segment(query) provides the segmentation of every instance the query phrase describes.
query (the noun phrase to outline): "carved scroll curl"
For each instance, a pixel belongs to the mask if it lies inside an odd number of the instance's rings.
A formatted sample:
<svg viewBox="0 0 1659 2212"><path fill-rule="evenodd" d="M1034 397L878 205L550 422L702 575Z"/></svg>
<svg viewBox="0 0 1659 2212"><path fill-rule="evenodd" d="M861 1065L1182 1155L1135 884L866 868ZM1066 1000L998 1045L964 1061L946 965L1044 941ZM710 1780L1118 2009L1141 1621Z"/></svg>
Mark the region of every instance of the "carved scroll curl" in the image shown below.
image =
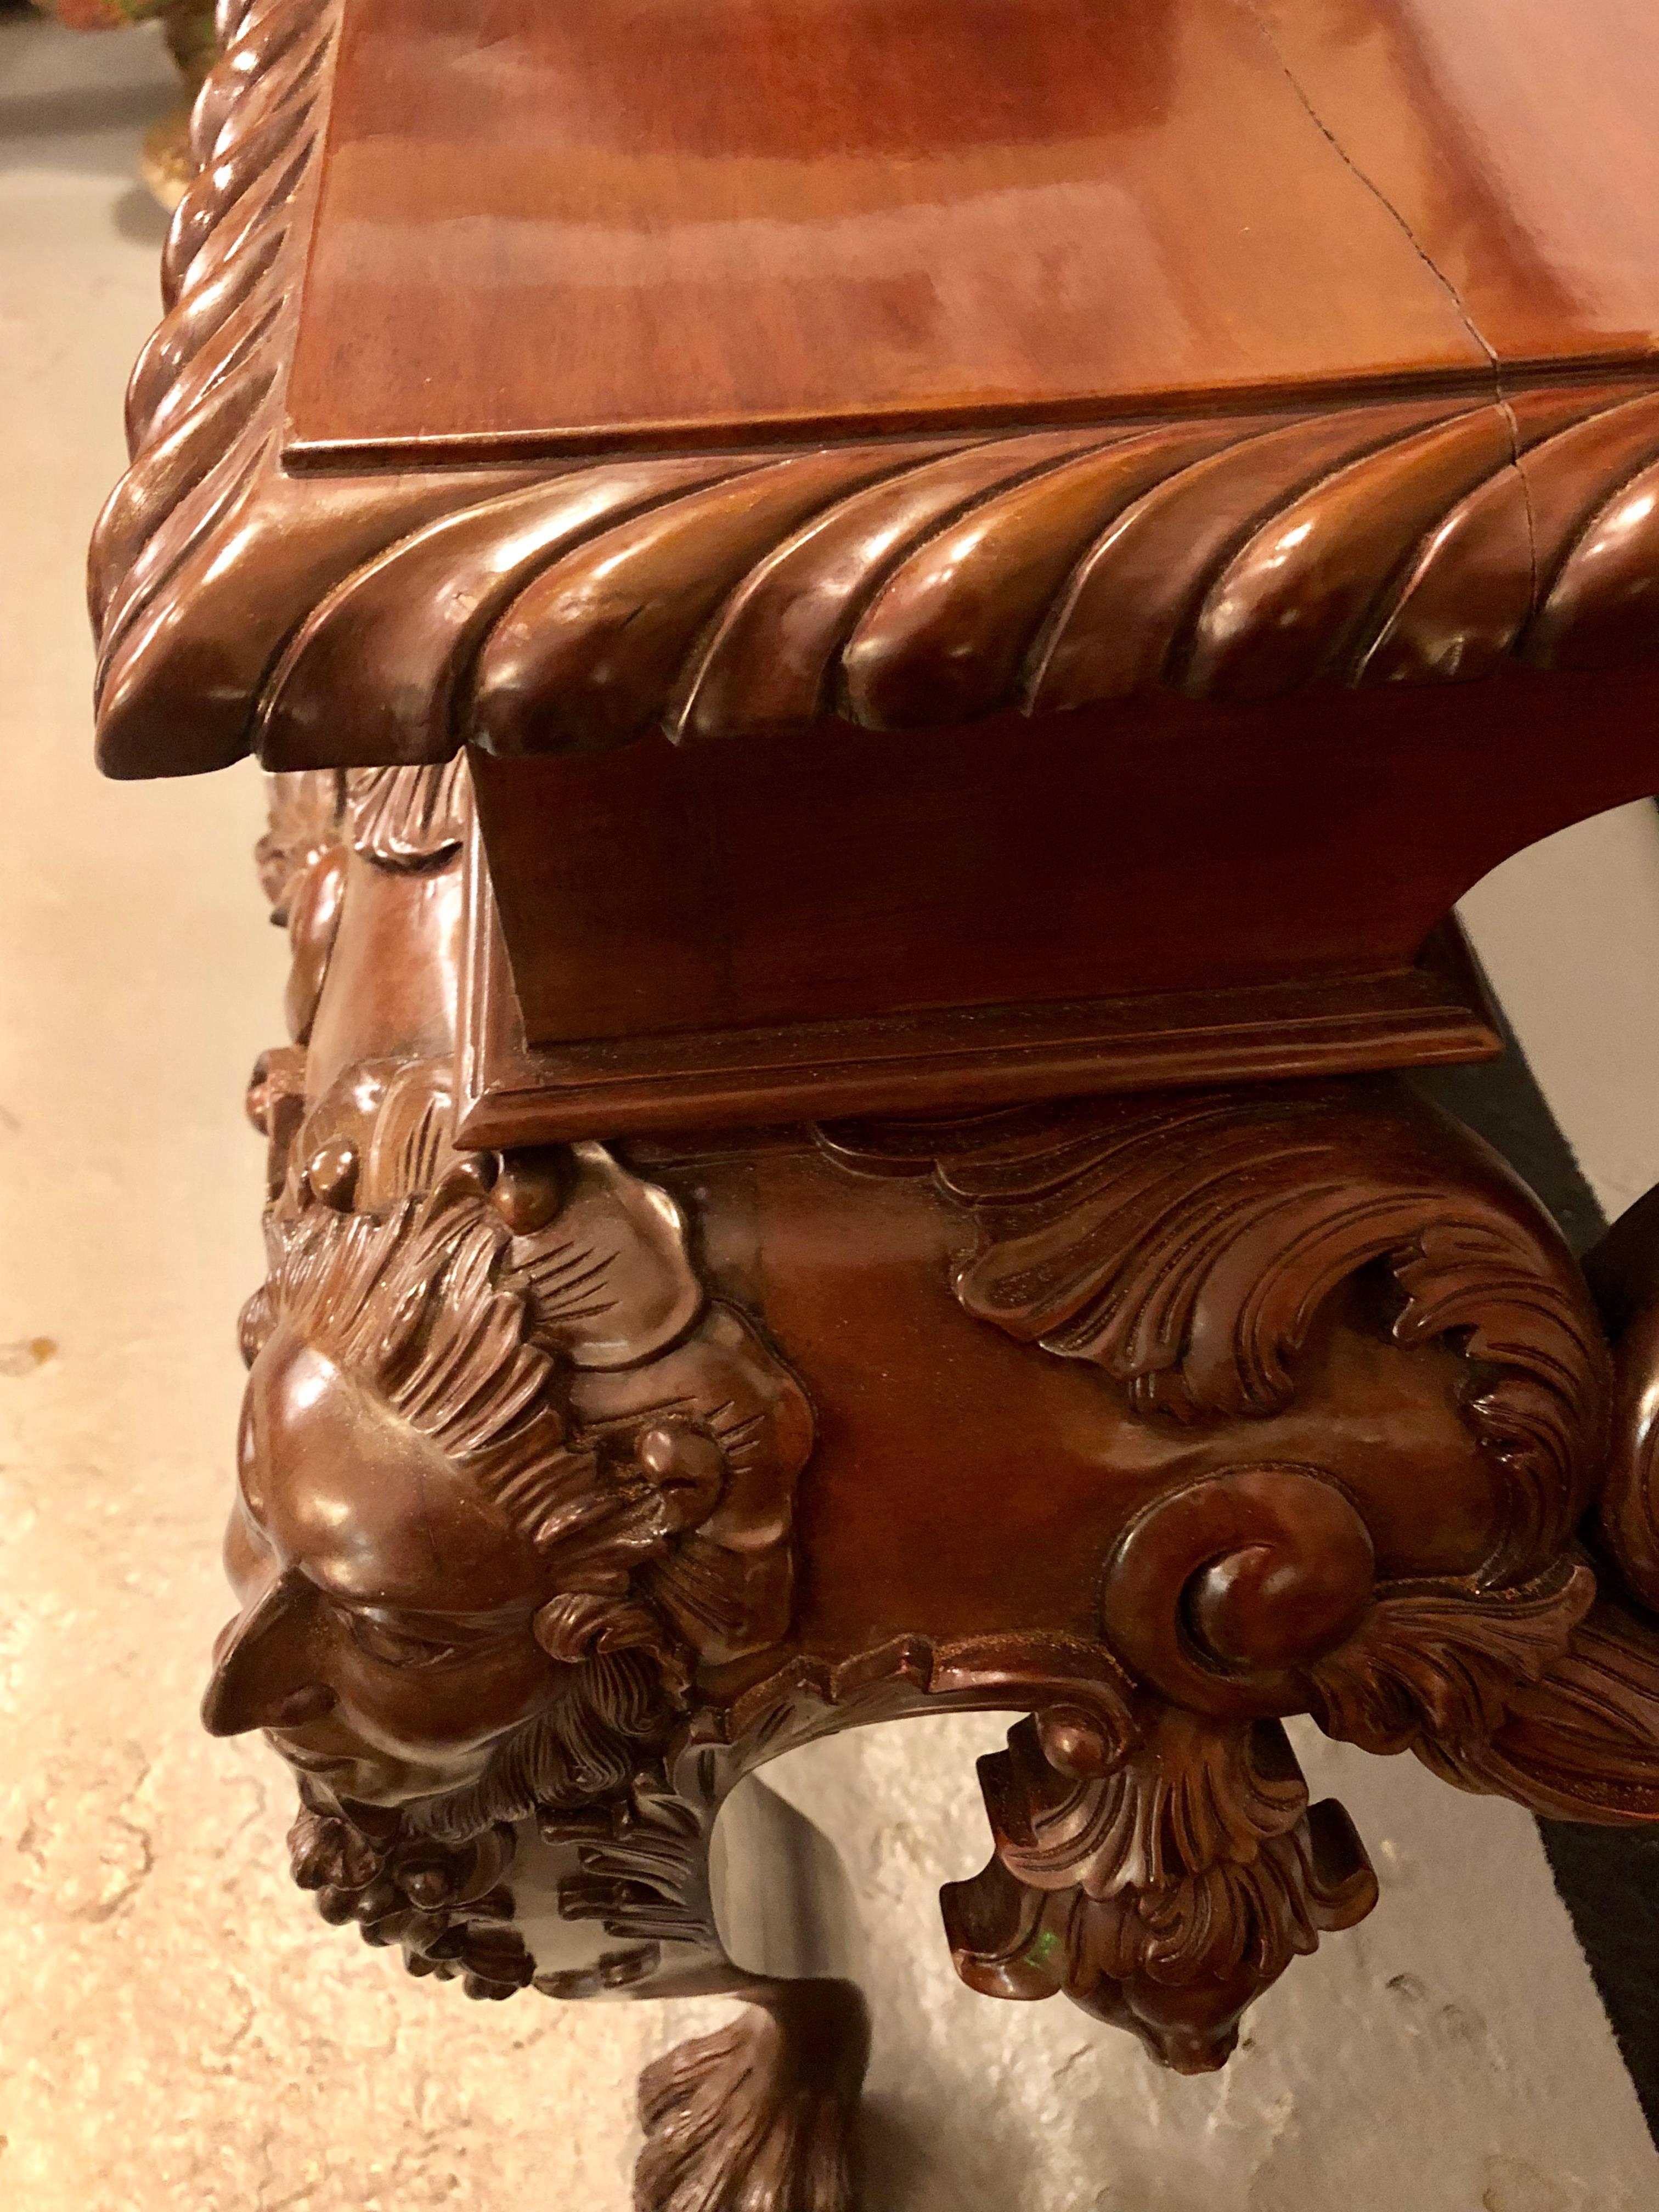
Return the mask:
<svg viewBox="0 0 1659 2212"><path fill-rule="evenodd" d="M1272 1721L1226 1729L1166 1708L1156 1715L1141 1745L1096 1780L1068 1781L1044 1759L1036 1723L1024 1721L1010 1734L1008 1752L981 1762L981 1779L998 1851L980 1876L942 1893L946 1929L958 1972L982 1993L1030 2001L1063 1992L1100 2019L1132 2029L1162 2063L1188 2073L1222 2065L1235 2045L1241 2013L1297 1956L1315 1950L1321 1933L1352 1926L1376 1904L1376 1882L1346 1816L1332 1802L1309 1808L1306 1787L1281 1729Z"/></svg>
<svg viewBox="0 0 1659 2212"><path fill-rule="evenodd" d="M459 1152L444 1062L365 1060L313 1097L301 1042L264 1062L254 1098L273 1138L272 1274L246 1320L257 1377L295 1342L507 1516L538 1565L532 1635L573 1693L506 1736L482 1777L375 1813L308 1784L295 1861L326 1912L478 1994L600 1995L653 1985L679 1960L717 1955L705 1854L712 1813L735 1776L773 1751L859 1718L1011 1703L1030 1713L981 1771L996 1855L944 1900L957 1965L974 1987L1025 2000L1063 1992L1183 2069L1222 2063L1245 2007L1298 1956L1370 1910L1376 1884L1340 1808L1310 1804L1279 1719L1306 1711L1330 1734L1380 1753L1410 1750L1445 1779L1573 1817L1659 1818L1659 1680L1652 1632L1595 1580L1610 1560L1641 1589L1651 1354L1640 1308L1617 1321L1619 1382L1584 1280L1538 1206L1494 1157L1395 1083L1364 1082L1086 1103L823 1132L824 1149L856 1172L930 1177L945 1212L956 1297L974 1319L1058 1360L1120 1439L1133 1486L1103 1539L1089 1617L1042 1636L1023 1629L939 1643L916 1633L830 1661L791 1648L791 1499L811 1435L801 1389L747 1316L709 1295L679 1207L601 1146ZM811 2019L770 2010L665 2064L647 2094L646 2202L738 2203L758 2170L805 2206L844 2206L860 2037L830 2002L834 2051L810 2081ZM288 785L264 860L314 1009L339 925L341 868L403 883L453 866L464 778L398 769ZM538 1968L516 1931L513 1881L538 1843L555 1855L557 1917L598 1928L594 1950ZM776 1652L726 1704L716 1668Z"/></svg>
<svg viewBox="0 0 1659 2212"><path fill-rule="evenodd" d="M1501 1478L1504 1511L1480 1579L1495 1586L1522 1579L1557 1558L1587 1506L1605 1459L1610 1370L1606 1346L1582 1277L1542 1210L1493 1153L1397 1085L1352 1082L1020 1109L950 1122L838 1126L822 1135L832 1155L866 1172L933 1174L942 1194L971 1212L980 1242L955 1273L963 1306L1018 1339L1101 1368L1142 1416L1194 1425L1261 1420L1293 1403L1300 1359L1317 1317L1339 1291L1370 1270L1388 1281L1387 1339L1403 1349L1439 1343L1462 1354L1461 1409Z"/></svg>
<svg viewBox="0 0 1659 2212"><path fill-rule="evenodd" d="M1137 1689L1130 1739L1083 1763L1056 1755L1032 1722L982 1771L997 1856L981 1876L945 1894L957 1964L973 1985L1002 1996L1068 1995L1134 2030L1171 2064L1219 2063L1244 2005L1322 1929L1352 1924L1376 1894L1363 1855L1338 1808L1311 1809L1273 1717L1306 1711L1331 1735L1384 1754L1409 1749L1443 1778L1568 1817L1647 1820L1659 1814L1659 1638L1598 1594L1591 1559L1577 1540L1605 1484L1601 1535L1640 1584L1652 1362L1640 1322L1622 1333L1618 1412L1610 1433L1613 1363L1584 1280L1538 1204L1486 1149L1395 1084L1353 1084L1060 1105L822 1132L830 1154L860 1173L927 1176L972 1227L952 1279L965 1310L1018 1340L1092 1367L1135 1421L1189 1442L1187 1464L1132 1514L1102 1565L1101 1632ZM1253 1433L1279 1437L1338 1345L1355 1375L1396 1360L1383 1419L1431 1456L1383 1471L1343 1432L1340 1387L1295 1433L1317 1456L1291 1461L1252 1448ZM1447 1438L1423 1409L1452 1409L1487 1474L1479 1557L1433 1554ZM1401 1517L1401 1485L1417 1483L1426 1510Z"/></svg>

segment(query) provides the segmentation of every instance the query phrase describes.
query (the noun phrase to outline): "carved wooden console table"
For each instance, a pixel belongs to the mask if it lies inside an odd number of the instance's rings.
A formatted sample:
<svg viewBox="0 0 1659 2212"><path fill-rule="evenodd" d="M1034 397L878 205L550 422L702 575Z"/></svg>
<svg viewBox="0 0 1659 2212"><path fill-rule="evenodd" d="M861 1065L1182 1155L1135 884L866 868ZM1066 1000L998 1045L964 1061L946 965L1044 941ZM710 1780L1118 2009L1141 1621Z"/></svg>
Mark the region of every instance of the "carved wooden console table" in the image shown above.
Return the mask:
<svg viewBox="0 0 1659 2212"><path fill-rule="evenodd" d="M1309 1805L1283 1717L1568 1819L1659 1820L1659 1506L1650 1441L1659 1354L1659 1229L1640 1207L1581 1272L1533 1195L1412 1087L1410 1069L1498 1048L1450 910L1471 882L1536 836L1659 785L1659 150L1645 135L1659 17L1599 0L1154 0L1119 10L1077 0L226 0L158 331L131 386L132 469L100 521L93 561L104 766L122 777L207 770L254 750L274 775L264 879L295 948L288 1042L261 1060L250 1105L270 1144L270 1277L243 1316L250 1378L228 1558L240 1610L216 1654L208 1727L264 1730L299 1774L293 1869L325 1913L481 1997L738 1992L756 2009L647 2076L642 2206L847 2208L866 2018L848 1984L745 1975L716 1932L707 1847L722 1797L769 1755L838 1728L963 1707L1023 1715L983 1775L994 1856L943 1895L957 1968L990 1996L1071 1998L1184 2069L1220 2064L1252 1998L1377 1894L1361 1843L1337 1804Z"/></svg>

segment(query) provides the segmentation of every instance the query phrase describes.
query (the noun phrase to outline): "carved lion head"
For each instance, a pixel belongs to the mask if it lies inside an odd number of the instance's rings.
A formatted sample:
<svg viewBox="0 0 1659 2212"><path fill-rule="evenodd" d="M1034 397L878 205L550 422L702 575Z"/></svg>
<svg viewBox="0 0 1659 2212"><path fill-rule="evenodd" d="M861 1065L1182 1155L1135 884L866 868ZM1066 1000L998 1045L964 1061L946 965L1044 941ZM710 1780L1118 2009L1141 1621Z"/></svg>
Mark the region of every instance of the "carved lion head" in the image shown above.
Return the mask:
<svg viewBox="0 0 1659 2212"><path fill-rule="evenodd" d="M768 1646L785 1632L792 1609L791 1498L811 1443L810 1413L799 1388L738 1311L708 1300L690 1262L678 1207L596 1146L455 1160L429 1192L384 1204L333 1146L319 1176L331 1202L308 1198L276 1231L272 1275L246 1316L249 1376L226 1562L241 1609L220 1638L204 1717L217 1734L261 1729L308 1784L343 1807L398 1808L428 1833L457 1840L538 1809L589 1803L615 1793L668 1736L697 1670Z"/></svg>

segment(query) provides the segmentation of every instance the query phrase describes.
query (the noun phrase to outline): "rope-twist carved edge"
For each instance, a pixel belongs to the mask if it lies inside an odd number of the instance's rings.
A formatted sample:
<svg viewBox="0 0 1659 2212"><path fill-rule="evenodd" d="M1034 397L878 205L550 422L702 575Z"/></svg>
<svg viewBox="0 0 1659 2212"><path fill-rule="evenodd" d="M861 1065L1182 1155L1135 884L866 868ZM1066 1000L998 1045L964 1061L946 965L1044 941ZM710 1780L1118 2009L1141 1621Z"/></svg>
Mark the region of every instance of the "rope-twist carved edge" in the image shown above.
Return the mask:
<svg viewBox="0 0 1659 2212"><path fill-rule="evenodd" d="M505 755L619 745L658 724L680 742L802 727L830 710L873 729L956 725L1006 710L1044 714L1162 690L1222 702L1280 696L1315 685L1468 680L1513 657L1542 666L1608 665L1659 651L1659 392L1626 379L1200 419L400 473L289 475L282 466L283 391L313 204L340 0L223 0L224 58L200 96L194 142L203 170L177 216L166 259L169 311L134 374L130 417L136 459L99 524L91 562L104 765L117 775L188 772L258 750L276 768L438 761L469 740Z"/></svg>

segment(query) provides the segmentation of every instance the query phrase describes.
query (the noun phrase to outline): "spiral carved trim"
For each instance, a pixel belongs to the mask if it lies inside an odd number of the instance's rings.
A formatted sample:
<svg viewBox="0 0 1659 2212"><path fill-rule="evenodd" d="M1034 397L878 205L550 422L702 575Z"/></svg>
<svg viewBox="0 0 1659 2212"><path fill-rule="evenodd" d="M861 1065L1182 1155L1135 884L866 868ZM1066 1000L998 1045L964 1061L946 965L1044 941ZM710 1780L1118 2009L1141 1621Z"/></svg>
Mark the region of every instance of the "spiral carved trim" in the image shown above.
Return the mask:
<svg viewBox="0 0 1659 2212"><path fill-rule="evenodd" d="M877 730L957 725L1004 711L1043 714L1165 690L1198 700L1255 702L1318 685L1469 680L1515 657L1544 668L1609 665L1659 652L1659 394L1629 379L1236 415L521 466L295 477L283 465L283 398L313 208L340 0L223 0L223 58L200 95L194 137L202 172L177 215L167 258L168 314L140 360L131 386L132 466L97 526L90 588L100 644L100 756L117 775L191 772L257 750L275 769L438 762L469 741L502 754L596 750L660 726L679 743L801 728L830 712Z"/></svg>

